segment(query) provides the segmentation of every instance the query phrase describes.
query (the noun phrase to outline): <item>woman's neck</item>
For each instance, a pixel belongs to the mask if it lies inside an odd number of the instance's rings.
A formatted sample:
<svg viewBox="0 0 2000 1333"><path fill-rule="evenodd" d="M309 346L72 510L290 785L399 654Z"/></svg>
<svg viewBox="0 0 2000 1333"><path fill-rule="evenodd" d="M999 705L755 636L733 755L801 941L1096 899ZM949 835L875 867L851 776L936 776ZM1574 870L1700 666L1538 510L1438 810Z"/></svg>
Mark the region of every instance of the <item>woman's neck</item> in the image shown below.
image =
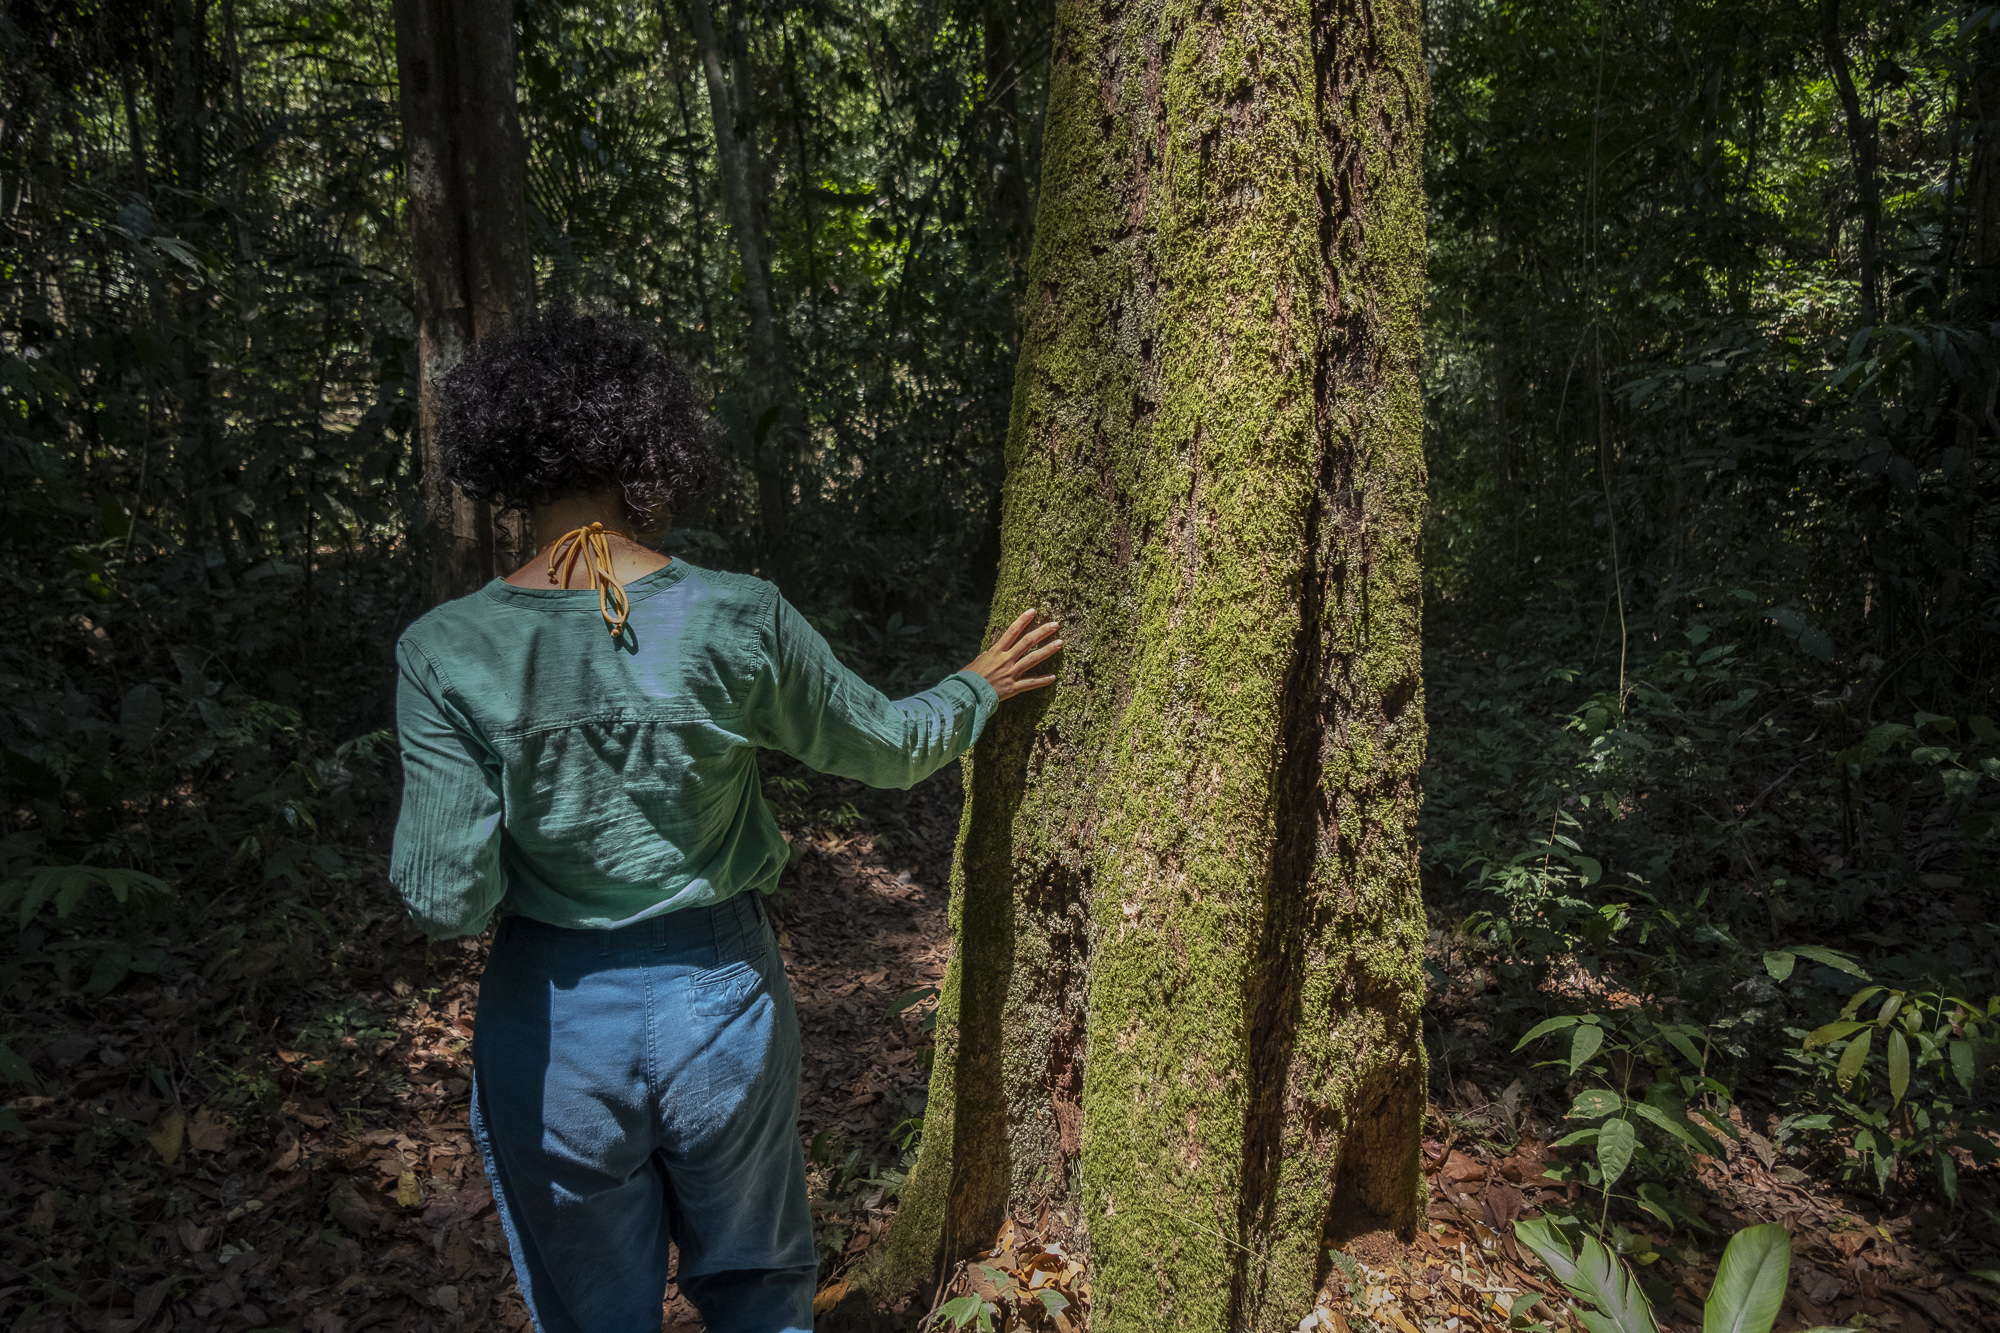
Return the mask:
<svg viewBox="0 0 2000 1333"><path fill-rule="evenodd" d="M623 585L670 564L669 559L646 547L637 525L616 488L608 488L560 498L535 508L532 517L536 553L527 563L504 579L513 586L540 588L563 586L548 579L548 550L570 532L599 523L610 536L615 579ZM589 581L579 573L568 586L589 587Z"/></svg>
<svg viewBox="0 0 2000 1333"><path fill-rule="evenodd" d="M606 531L635 545L644 545L622 496L616 489L607 488L575 495L562 497L535 508L533 518L536 549L541 552L568 533L595 523L601 524Z"/></svg>

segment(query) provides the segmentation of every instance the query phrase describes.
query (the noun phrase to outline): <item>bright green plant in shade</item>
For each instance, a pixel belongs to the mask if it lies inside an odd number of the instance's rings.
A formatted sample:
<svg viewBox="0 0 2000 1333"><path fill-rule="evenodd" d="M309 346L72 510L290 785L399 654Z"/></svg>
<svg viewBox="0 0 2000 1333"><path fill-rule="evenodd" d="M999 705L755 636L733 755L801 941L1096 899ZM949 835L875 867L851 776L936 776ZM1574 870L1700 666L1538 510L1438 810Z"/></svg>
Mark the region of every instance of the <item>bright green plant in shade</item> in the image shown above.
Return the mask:
<svg viewBox="0 0 2000 1333"><path fill-rule="evenodd" d="M1694 1117L1733 1139L1738 1132L1727 1116L1732 1099L1730 1087L1708 1071L1717 1055L1709 1033L1697 1026L1661 1021L1640 1010L1620 1013L1555 1016L1536 1025L1515 1045L1517 1051L1538 1040L1568 1033L1567 1049L1545 1064L1564 1070L1568 1078L1594 1082L1575 1095L1566 1117L1583 1125L1555 1141L1555 1148L1590 1145L1595 1155L1581 1167L1585 1182L1603 1191L1606 1216L1614 1196L1632 1204L1670 1228L1685 1225L1706 1230L1697 1213L1677 1198L1664 1183L1688 1152L1714 1153L1719 1143ZM1630 1176L1635 1183L1627 1194L1614 1191Z"/></svg>
<svg viewBox="0 0 2000 1333"><path fill-rule="evenodd" d="M1966 1104L1976 1096L2000 1016L2000 997L1989 998L1983 1005L1935 990L1908 991L1872 984L1849 997L1838 1019L1804 1035L1795 1062L1823 1078L1831 1061L1834 1113L1799 1117L1797 1128L1833 1130L1851 1144L1853 1155L1843 1157L1842 1170L1850 1177L1871 1178L1875 1189L1885 1190L1901 1164L1928 1158L1941 1189L1953 1203L1958 1199L1957 1163L1952 1149L1963 1148L1983 1163L1998 1156L1986 1132L1996 1124L1995 1116Z"/></svg>
<svg viewBox="0 0 2000 1333"><path fill-rule="evenodd" d="M1571 1295L1596 1308L1577 1312L1588 1333L1658 1333L1659 1327L1650 1303L1626 1266L1597 1238L1583 1234L1575 1249L1549 1219L1531 1219L1516 1223L1515 1236L1539 1257ZM1765 1223L1739 1231L1727 1245L1703 1312L1703 1333L1770 1333L1782 1304L1791 1264L1791 1237L1783 1226ZM1813 1329L1808 1333L1835 1333L1830 1329Z"/></svg>
<svg viewBox="0 0 2000 1333"><path fill-rule="evenodd" d="M1548 1219L1531 1219L1517 1222L1514 1236L1535 1253L1570 1294L1596 1308L1578 1312L1589 1333L1659 1333L1650 1304L1627 1266L1606 1246L1593 1236L1584 1235L1574 1252Z"/></svg>

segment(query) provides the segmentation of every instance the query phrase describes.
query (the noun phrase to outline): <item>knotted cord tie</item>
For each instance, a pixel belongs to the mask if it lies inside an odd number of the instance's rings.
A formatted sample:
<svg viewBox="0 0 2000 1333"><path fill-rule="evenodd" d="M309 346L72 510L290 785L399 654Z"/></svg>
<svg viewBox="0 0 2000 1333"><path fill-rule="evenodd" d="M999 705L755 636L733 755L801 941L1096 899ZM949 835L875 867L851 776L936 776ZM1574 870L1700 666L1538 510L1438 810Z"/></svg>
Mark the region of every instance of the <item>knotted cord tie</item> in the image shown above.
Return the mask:
<svg viewBox="0 0 2000 1333"><path fill-rule="evenodd" d="M614 639L622 634L630 612L629 601L624 588L614 577L613 562L606 531L601 523L594 522L565 534L551 545L548 569L549 583L566 589L577 562L582 562L599 597L601 616Z"/></svg>

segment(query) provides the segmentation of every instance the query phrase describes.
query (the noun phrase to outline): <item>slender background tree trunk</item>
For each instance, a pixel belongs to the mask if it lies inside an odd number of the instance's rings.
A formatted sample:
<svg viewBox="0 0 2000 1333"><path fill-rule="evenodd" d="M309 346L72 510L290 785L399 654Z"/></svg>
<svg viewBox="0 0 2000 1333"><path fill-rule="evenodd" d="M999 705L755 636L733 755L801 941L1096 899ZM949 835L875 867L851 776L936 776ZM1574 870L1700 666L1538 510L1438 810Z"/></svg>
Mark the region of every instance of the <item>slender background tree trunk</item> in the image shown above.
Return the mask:
<svg viewBox="0 0 2000 1333"><path fill-rule="evenodd" d="M1001 709L973 756L952 908L956 947L941 999L938 1052L920 1160L874 1291L896 1291L991 1238L1007 1213L1065 1232L1089 1253L1096 1329L1274 1329L1297 1322L1326 1273L1325 1245L1374 1228L1410 1229L1418 1218L1423 928L1413 830L1424 736L1420 675L1418 537L1423 491L1418 365L1424 248L1420 171L1424 95L1417 5L1097 3L1060 4L1045 153L1010 434L995 626L1030 605L1065 622L1061 684Z"/></svg>
<svg viewBox="0 0 2000 1333"><path fill-rule="evenodd" d="M525 215L525 150L515 98L515 43L511 0L395 0L394 17L413 249L420 382L418 419L426 499L434 526L430 557L434 599L443 600L470 592L523 552L501 550L493 507L467 498L445 479L437 449L437 379L460 361L471 345L510 324L532 300L533 275Z"/></svg>
<svg viewBox="0 0 2000 1333"><path fill-rule="evenodd" d="M788 352L774 297L757 179L761 174L753 159L754 147L740 131L755 123L746 52L733 61L737 76L734 100L724 69L725 54L708 0L688 0L691 25L709 94L723 204L741 263L749 321L752 386L749 417L758 500L760 534L767 565L782 565L788 543L789 519L793 503L788 455L797 431Z"/></svg>
<svg viewBox="0 0 2000 1333"><path fill-rule="evenodd" d="M1861 322L1872 326L1880 316L1880 298L1877 275L1880 249L1880 185L1878 171L1878 126L1875 119L1866 115L1851 74L1845 40L1840 31L1840 0L1822 0L1819 6L1823 55L1841 107L1855 178L1855 203L1860 214L1860 237L1858 251Z"/></svg>

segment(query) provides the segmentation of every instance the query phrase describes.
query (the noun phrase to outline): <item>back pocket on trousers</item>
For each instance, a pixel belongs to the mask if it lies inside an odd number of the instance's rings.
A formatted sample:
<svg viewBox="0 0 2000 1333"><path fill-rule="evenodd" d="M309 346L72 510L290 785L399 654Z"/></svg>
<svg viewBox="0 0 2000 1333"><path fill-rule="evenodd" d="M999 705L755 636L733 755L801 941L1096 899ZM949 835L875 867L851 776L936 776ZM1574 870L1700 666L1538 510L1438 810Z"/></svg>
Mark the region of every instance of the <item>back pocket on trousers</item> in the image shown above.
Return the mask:
<svg viewBox="0 0 2000 1333"><path fill-rule="evenodd" d="M690 983L690 1001L693 1014L698 1017L729 1017L745 1009L764 987L764 978L756 963L750 960L740 960L720 968L700 974Z"/></svg>

